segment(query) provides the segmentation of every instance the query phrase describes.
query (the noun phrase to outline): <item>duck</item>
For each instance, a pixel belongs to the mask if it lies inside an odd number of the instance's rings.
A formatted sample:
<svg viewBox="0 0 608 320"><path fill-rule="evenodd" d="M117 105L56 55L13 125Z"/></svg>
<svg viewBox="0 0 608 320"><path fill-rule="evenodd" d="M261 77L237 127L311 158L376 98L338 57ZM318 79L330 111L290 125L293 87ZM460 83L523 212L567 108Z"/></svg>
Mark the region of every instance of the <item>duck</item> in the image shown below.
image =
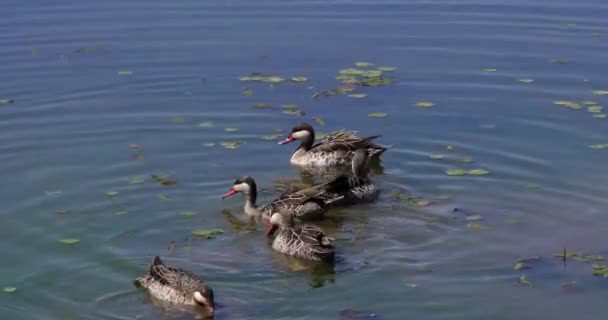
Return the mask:
<svg viewBox="0 0 608 320"><path fill-rule="evenodd" d="M343 174L331 179L317 187L325 192L324 197L338 199L333 205L348 205L358 203L373 202L378 195L380 190L374 181L369 178L369 171L368 167L369 155L367 149L357 149L354 153L351 165L352 167L352 175L347 175Z"/></svg>
<svg viewBox="0 0 608 320"><path fill-rule="evenodd" d="M175 304L189 305L194 306L201 306L205 309L209 316L213 316L215 307L213 290L204 282L193 273L174 267L165 265L159 256L156 256L150 265L148 274L139 277L134 281L136 286L144 288L154 297L160 300Z"/></svg>
<svg viewBox="0 0 608 320"><path fill-rule="evenodd" d="M245 176L236 179L233 185L227 193L222 196L222 200L239 193L243 193L245 198L244 211L249 216L258 216L265 220L269 220L272 212L281 210L293 215L299 220L307 220L322 219L332 203L340 199L343 196L331 197L323 190L312 187L292 192L287 191L276 199L265 205L260 207L256 205L257 195L257 186L253 177L249 176Z"/></svg>
<svg viewBox="0 0 608 320"><path fill-rule="evenodd" d="M276 233L272 243L272 248L276 251L288 255L312 261L319 262L321 261L330 262L334 259L335 253L335 248L333 244L334 238L326 236L320 228L314 225L308 224L296 224L293 215L282 212L274 212L269 219L269 224L265 236L270 238Z"/></svg>
<svg viewBox="0 0 608 320"><path fill-rule="evenodd" d="M356 150L362 149L366 149L371 157L378 157L392 146L378 145L373 141L381 136L358 137L354 132L342 131L335 132L328 135L319 143L314 144L315 138L315 132L311 124L305 123L299 123L293 127L287 138L279 142L279 144L287 144L298 140L302 141L300 145L294 152L290 160L292 165L303 167L332 167L349 164Z"/></svg>

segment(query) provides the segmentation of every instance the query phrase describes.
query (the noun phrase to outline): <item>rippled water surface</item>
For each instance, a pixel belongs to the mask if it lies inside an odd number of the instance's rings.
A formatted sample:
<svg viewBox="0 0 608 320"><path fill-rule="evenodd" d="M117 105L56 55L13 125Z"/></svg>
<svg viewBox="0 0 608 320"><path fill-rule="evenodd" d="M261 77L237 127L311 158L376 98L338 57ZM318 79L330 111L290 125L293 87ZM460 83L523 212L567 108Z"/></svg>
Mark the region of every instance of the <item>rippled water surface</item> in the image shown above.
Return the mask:
<svg viewBox="0 0 608 320"><path fill-rule="evenodd" d="M594 95L593 90L607 90L608 4L603 0L343 1L25 1L5 1L0 11L0 98L15 102L0 104L0 153L2 180L0 288L15 287L14 292L0 292L0 319L190 319L193 314L161 308L131 284L155 255L205 277L215 290L219 306L216 319L600 319L604 317L608 280L592 276L591 262L556 259L553 254L563 251L607 255L608 151L588 146L608 143L608 118L594 118L582 101L594 101L608 108L608 96ZM376 203L332 211L322 227L337 239L338 259L332 271L273 253L259 226L255 232L242 227L242 197L220 200L238 176L253 175L262 189L261 202L280 194L275 184L302 176L288 162L295 145L279 146L261 136L284 133L300 120L314 123L318 131L327 132L344 128L382 136L380 142L396 145L385 154L374 178L384 190ZM360 60L397 68L393 85L358 89L369 96L358 100L343 95L310 99L314 92L339 85L335 75ZM247 83L237 79L255 72L309 78L304 85ZM222 228L225 233L209 240L192 238L193 229ZM448 176L446 169L488 169L491 174L479 176ZM306 115L300 117L282 113L282 104L297 104ZM170 175L178 183L162 187L152 175ZM541 259L526 262L530 269L513 270L518 259L537 256ZM577 102L580 110L553 104L560 100ZM235 150L222 147L221 141L243 141ZM274 109L253 109L252 103L271 103ZM417 101L434 102L431 108L415 107ZM383 119L366 116L375 111L389 114ZM78 244L61 244L59 239L78 238ZM326 125L315 124L313 117L321 117ZM522 274L532 285L519 284Z"/></svg>

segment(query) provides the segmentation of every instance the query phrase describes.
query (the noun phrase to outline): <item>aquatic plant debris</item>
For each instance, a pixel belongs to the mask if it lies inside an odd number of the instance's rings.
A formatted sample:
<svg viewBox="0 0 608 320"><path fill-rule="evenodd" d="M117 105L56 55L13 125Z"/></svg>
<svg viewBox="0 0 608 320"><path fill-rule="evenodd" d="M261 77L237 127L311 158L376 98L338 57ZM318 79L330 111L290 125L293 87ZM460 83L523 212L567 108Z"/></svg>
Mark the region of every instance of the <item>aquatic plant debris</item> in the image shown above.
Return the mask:
<svg viewBox="0 0 608 320"><path fill-rule="evenodd" d="M493 68L487 68L483 70L486 72L497 72L497 69Z"/></svg>
<svg viewBox="0 0 608 320"><path fill-rule="evenodd" d="M308 81L308 78L300 76L296 76L298 77L292 77L291 80L293 82L304 82Z"/></svg>
<svg viewBox="0 0 608 320"><path fill-rule="evenodd" d="M145 180L143 178L139 177L134 177L129 180L130 185L131 184L140 184L145 182Z"/></svg>
<svg viewBox="0 0 608 320"><path fill-rule="evenodd" d="M446 171L446 174L450 176L462 176L467 174L467 171L463 169L450 169Z"/></svg>
<svg viewBox="0 0 608 320"><path fill-rule="evenodd" d="M115 191L108 191L110 192L106 192L106 195L110 197L113 197L117 195L119 193Z"/></svg>
<svg viewBox="0 0 608 320"><path fill-rule="evenodd" d="M369 67L373 66L373 64L368 62L357 62L356 61L355 66L360 67Z"/></svg>
<svg viewBox="0 0 608 320"><path fill-rule="evenodd" d="M211 121L204 121L206 122L201 122L196 125L200 128L210 128L214 126L214 123Z"/></svg>
<svg viewBox="0 0 608 320"><path fill-rule="evenodd" d="M608 265L596 264L592 264L593 272L592 270L592 275L595 276L603 276L604 278L608 278Z"/></svg>
<svg viewBox="0 0 608 320"><path fill-rule="evenodd" d="M517 262L514 266L514 270L518 271L523 269L527 269L531 267L529 266L523 262Z"/></svg>
<svg viewBox="0 0 608 320"><path fill-rule="evenodd" d="M213 147L217 144L213 142L205 142L207 143L202 143L201 146L204 147L208 148Z"/></svg>
<svg viewBox="0 0 608 320"><path fill-rule="evenodd" d="M284 114L296 116L304 116L305 114L306 113L301 110L297 109L285 109L281 112Z"/></svg>
<svg viewBox="0 0 608 320"><path fill-rule="evenodd" d="M475 215L469 215L465 217L465 220L470 221L478 221L483 220L483 216L482 216L478 214L473 214Z"/></svg>
<svg viewBox="0 0 608 320"><path fill-rule="evenodd" d="M382 67L378 67L377 70L384 72L392 72L398 69L396 67L392 67L380 66Z"/></svg>
<svg viewBox="0 0 608 320"><path fill-rule="evenodd" d="M519 278L519 284L524 285L531 286L531 282L529 282L529 281L525 275L521 275Z"/></svg>
<svg viewBox="0 0 608 320"><path fill-rule="evenodd" d="M561 100L557 101L552 102L556 105L558 105L566 107L573 109L580 109L583 107L579 104L571 101L566 101Z"/></svg>
<svg viewBox="0 0 608 320"><path fill-rule="evenodd" d="M215 228L217 229L199 229L192 231L192 234L200 238L210 239L213 238L218 235L224 233L224 229Z"/></svg>
<svg viewBox="0 0 608 320"><path fill-rule="evenodd" d="M584 101L583 104L587 106L591 106L598 105L598 103L594 101Z"/></svg>
<svg viewBox="0 0 608 320"><path fill-rule="evenodd" d="M272 108L272 105L268 103L256 103L252 105L252 108L261 109L268 109Z"/></svg>
<svg viewBox="0 0 608 320"><path fill-rule="evenodd" d="M227 132L232 133L240 131L238 128L225 128L224 131Z"/></svg>
<svg viewBox="0 0 608 320"><path fill-rule="evenodd" d="M248 87L243 90L243 94L244 96L249 97L253 95L253 90L250 88Z"/></svg>
<svg viewBox="0 0 608 320"><path fill-rule="evenodd" d="M430 107L434 106L434 103L426 101L420 101L415 103L415 106L420 107L427 108L425 107Z"/></svg>
<svg viewBox="0 0 608 320"><path fill-rule="evenodd" d="M596 118L606 118L606 114L593 114L593 117Z"/></svg>
<svg viewBox="0 0 608 320"><path fill-rule="evenodd" d="M467 227L471 229L478 230L492 230L493 228L487 225L475 222L467 224Z"/></svg>
<svg viewBox="0 0 608 320"><path fill-rule="evenodd" d="M593 93L591 94L601 96L608 95L608 90L595 90L591 92Z"/></svg>
<svg viewBox="0 0 608 320"><path fill-rule="evenodd" d="M441 154L434 153L436 154L431 154L429 157L432 159L437 160L442 159L445 157Z"/></svg>
<svg viewBox="0 0 608 320"><path fill-rule="evenodd" d="M468 173L466 174L471 175L485 175L490 173L490 171L485 169L472 169L466 172Z"/></svg>
<svg viewBox="0 0 608 320"><path fill-rule="evenodd" d="M522 83L526 83L527 84L532 83L536 80L530 79L519 79L518 81Z"/></svg>
<svg viewBox="0 0 608 320"><path fill-rule="evenodd" d="M224 148L229 149L234 149L239 148L237 147L243 143L242 141L235 140L237 141L225 141L221 142L221 144Z"/></svg>
<svg viewBox="0 0 608 320"><path fill-rule="evenodd" d="M80 242L80 240L75 238L68 238L64 239L60 239L59 242L63 244L67 244L69 245L76 244Z"/></svg>
<svg viewBox="0 0 608 320"><path fill-rule="evenodd" d="M567 27L575 27L578 26L574 23L565 23L564 25Z"/></svg>
<svg viewBox="0 0 608 320"><path fill-rule="evenodd" d="M325 124L324 120L320 117L316 117L315 116L314 121L321 126L324 126Z"/></svg>
<svg viewBox="0 0 608 320"><path fill-rule="evenodd" d="M16 102L12 99L0 99L0 104L10 104Z"/></svg>
<svg viewBox="0 0 608 320"><path fill-rule="evenodd" d="M118 71L118 75L123 76L129 76L133 74L133 72L131 71Z"/></svg>
<svg viewBox="0 0 608 320"><path fill-rule="evenodd" d="M119 210L115 212L117 215L124 215L128 214L128 211L126 210Z"/></svg>
<svg viewBox="0 0 608 320"><path fill-rule="evenodd" d="M171 197L163 193L160 193L158 196L160 200L166 201L170 201L172 200Z"/></svg>
<svg viewBox="0 0 608 320"><path fill-rule="evenodd" d="M376 112L374 113L370 113L369 112L368 117L375 118L383 118L388 116L388 114L383 112Z"/></svg>
<svg viewBox="0 0 608 320"><path fill-rule="evenodd" d="M7 293L12 293L16 291L18 289L15 287L5 287L4 286L3 291Z"/></svg>
<svg viewBox="0 0 608 320"><path fill-rule="evenodd" d="M187 217L191 217L195 214L194 213L193 211L182 211L181 214L182 216Z"/></svg>
<svg viewBox="0 0 608 320"><path fill-rule="evenodd" d="M594 105L595 106L591 106L587 107L587 111L591 113L601 113L603 109L603 107Z"/></svg>
<svg viewBox="0 0 608 320"><path fill-rule="evenodd" d="M608 144L598 144L594 145L590 145L589 147L593 149L608 149Z"/></svg>
<svg viewBox="0 0 608 320"><path fill-rule="evenodd" d="M358 99L367 97L367 94L361 93L356 93L354 94L349 94L348 96L352 98L356 98Z"/></svg>

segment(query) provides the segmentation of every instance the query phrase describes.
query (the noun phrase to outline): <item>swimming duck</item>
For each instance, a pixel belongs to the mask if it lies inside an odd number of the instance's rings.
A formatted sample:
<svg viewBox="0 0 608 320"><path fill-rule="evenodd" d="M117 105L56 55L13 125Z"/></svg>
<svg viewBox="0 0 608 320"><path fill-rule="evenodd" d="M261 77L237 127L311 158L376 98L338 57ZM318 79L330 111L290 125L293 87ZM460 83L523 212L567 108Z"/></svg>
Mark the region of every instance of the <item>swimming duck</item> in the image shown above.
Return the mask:
<svg viewBox="0 0 608 320"><path fill-rule="evenodd" d="M145 288L155 298L172 303L199 306L204 307L208 314L212 316L215 308L213 290L193 274L187 271L178 268L165 265L162 261L159 256L156 256L151 264L149 268L149 273L136 279L135 284L139 287Z"/></svg>
<svg viewBox="0 0 608 320"><path fill-rule="evenodd" d="M325 190L327 198L341 198L334 203L337 205L343 205L366 202L371 202L377 197L379 190L375 182L370 179L368 175L369 170L367 165L369 160L369 155L366 149L359 149L354 152L352 163L352 175L340 175L323 184L319 185L318 188Z"/></svg>
<svg viewBox="0 0 608 320"><path fill-rule="evenodd" d="M271 213L277 211L286 212L293 215L300 220L321 219L328 208L330 204L342 197L332 198L328 198L324 190L316 188L308 188L293 192L286 192L271 202L259 208L256 203L257 197L257 187L253 178L249 176L245 176L240 178L236 179L232 187L227 193L222 196L222 200L238 193L243 193L245 197L244 212L250 216L260 216L266 220L270 219Z"/></svg>
<svg viewBox="0 0 608 320"><path fill-rule="evenodd" d="M355 150L362 149L366 149L371 157L378 157L390 147L377 144L372 141L380 136L358 137L353 132L341 131L332 133L326 136L321 142L314 144L315 138L315 133L313 127L307 123L300 123L292 128L291 132L287 138L279 142L279 144L286 144L298 140L302 141L300 145L293 154L290 161L293 165L307 167L321 167L334 166L348 164L352 158Z"/></svg>
<svg viewBox="0 0 608 320"><path fill-rule="evenodd" d="M280 253L314 261L330 261L334 259L335 249L332 243L335 239L326 236L321 229L313 225L297 225L294 220L293 215L278 212L274 212L271 216L266 234L267 237L271 237L275 232L278 232L272 243L272 248Z"/></svg>

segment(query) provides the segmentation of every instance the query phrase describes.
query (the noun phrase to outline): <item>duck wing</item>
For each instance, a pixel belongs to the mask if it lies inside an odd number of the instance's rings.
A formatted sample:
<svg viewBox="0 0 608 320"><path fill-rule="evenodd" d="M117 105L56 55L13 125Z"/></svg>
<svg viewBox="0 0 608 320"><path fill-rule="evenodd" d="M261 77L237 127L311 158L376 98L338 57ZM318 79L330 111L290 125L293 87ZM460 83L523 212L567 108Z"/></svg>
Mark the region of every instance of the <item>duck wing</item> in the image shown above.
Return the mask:
<svg viewBox="0 0 608 320"><path fill-rule="evenodd" d="M156 256L151 265L149 271L151 276L156 280L163 284L180 291L193 291L201 282L199 278L193 274L187 271L174 267L165 265L160 258L161 257Z"/></svg>
<svg viewBox="0 0 608 320"><path fill-rule="evenodd" d="M332 243L334 240L333 238L327 237L319 227L312 225L303 225L293 231L298 237L299 241L308 246L317 253L322 254L326 254L333 251L334 247Z"/></svg>

